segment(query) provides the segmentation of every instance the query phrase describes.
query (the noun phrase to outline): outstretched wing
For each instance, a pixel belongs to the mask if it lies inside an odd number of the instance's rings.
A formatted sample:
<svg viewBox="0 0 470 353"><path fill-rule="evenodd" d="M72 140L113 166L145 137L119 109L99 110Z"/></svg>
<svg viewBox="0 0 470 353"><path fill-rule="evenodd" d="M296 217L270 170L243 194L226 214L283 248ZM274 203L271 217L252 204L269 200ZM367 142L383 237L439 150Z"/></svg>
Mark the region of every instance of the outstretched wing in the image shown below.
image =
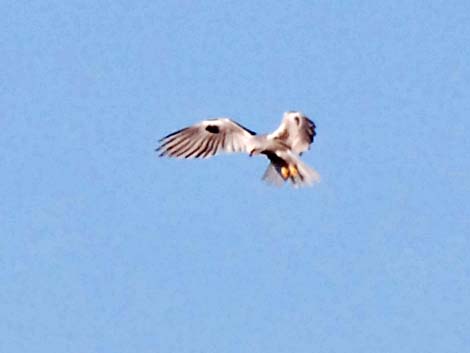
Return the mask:
<svg viewBox="0 0 470 353"><path fill-rule="evenodd" d="M255 133L235 122L227 118L220 118L216 119L206 120L194 125L180 130L168 135L159 141L162 144L155 150L160 152L160 156L176 157L183 158L204 158L209 157L221 152L247 152L251 150Z"/></svg>
<svg viewBox="0 0 470 353"><path fill-rule="evenodd" d="M277 130L267 136L269 138L278 139L283 141L288 146L292 149L293 152L300 154L309 149L310 145L313 141L316 134L314 122L299 112L288 112L285 113L281 124Z"/></svg>

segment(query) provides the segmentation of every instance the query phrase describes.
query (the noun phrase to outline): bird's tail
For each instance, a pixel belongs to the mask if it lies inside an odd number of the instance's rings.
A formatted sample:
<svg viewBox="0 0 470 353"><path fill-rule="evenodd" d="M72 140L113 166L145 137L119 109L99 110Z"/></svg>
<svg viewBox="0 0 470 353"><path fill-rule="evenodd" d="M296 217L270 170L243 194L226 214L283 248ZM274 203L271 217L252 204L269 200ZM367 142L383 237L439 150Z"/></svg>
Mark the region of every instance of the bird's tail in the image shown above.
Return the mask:
<svg viewBox="0 0 470 353"><path fill-rule="evenodd" d="M285 180L282 176L281 169L282 166L279 164L270 163L263 176L262 179L268 183L273 185L279 187L283 185Z"/></svg>
<svg viewBox="0 0 470 353"><path fill-rule="evenodd" d="M282 186L287 179L290 179L294 186L297 187L310 186L320 181L320 176L318 172L299 159L297 159L295 165L288 165L285 163L270 163L262 178L264 180L268 183L277 186ZM294 167L294 170L290 169Z"/></svg>
<svg viewBox="0 0 470 353"><path fill-rule="evenodd" d="M294 177L291 174L291 179L295 187L310 186L316 183L320 182L320 175L316 170L304 163L299 157L296 167L298 171L298 175Z"/></svg>

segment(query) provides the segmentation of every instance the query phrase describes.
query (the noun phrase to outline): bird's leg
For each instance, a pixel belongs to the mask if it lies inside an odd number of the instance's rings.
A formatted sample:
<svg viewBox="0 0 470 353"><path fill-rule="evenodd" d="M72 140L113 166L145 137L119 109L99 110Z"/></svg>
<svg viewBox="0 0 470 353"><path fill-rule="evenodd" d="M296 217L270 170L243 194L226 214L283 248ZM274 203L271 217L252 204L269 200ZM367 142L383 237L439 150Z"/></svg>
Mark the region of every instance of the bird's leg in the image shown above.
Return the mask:
<svg viewBox="0 0 470 353"><path fill-rule="evenodd" d="M289 174L293 177L297 177L299 174L297 167L294 165L289 165Z"/></svg>
<svg viewBox="0 0 470 353"><path fill-rule="evenodd" d="M281 175L285 181L288 178L290 174L290 171L288 167L286 166L282 166L281 169Z"/></svg>

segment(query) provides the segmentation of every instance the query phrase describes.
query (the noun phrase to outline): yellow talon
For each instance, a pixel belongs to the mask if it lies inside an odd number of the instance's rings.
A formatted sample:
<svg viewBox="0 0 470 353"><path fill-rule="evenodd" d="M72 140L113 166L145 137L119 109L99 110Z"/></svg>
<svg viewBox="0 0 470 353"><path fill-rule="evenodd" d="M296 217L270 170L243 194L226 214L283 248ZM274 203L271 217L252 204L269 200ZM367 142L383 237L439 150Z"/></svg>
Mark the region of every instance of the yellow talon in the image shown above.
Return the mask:
<svg viewBox="0 0 470 353"><path fill-rule="evenodd" d="M299 175L298 170L296 166L291 165L290 167L289 165L289 174L293 177L297 177Z"/></svg>
<svg viewBox="0 0 470 353"><path fill-rule="evenodd" d="M285 180L289 177L290 173L289 168L285 167L287 166L282 166L281 169L281 174L284 180Z"/></svg>

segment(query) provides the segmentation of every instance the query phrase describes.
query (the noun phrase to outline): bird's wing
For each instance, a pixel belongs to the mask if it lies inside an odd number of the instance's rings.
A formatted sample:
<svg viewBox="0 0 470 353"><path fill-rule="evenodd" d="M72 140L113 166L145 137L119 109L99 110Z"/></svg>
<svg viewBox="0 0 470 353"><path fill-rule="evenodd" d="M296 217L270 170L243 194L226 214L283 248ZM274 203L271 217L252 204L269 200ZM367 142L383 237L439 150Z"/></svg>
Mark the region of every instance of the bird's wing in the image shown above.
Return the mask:
<svg viewBox="0 0 470 353"><path fill-rule="evenodd" d="M255 133L235 122L227 118L218 118L203 121L192 126L180 130L170 134L159 141L162 144L155 150L160 152L160 156L176 157L183 158L204 158L209 157L221 152L247 152L251 150Z"/></svg>
<svg viewBox="0 0 470 353"><path fill-rule="evenodd" d="M293 152L300 154L309 149L310 145L313 141L316 134L316 127L313 121L306 117L299 114L287 114L283 119L281 125L272 133L268 135L268 138L278 139L282 141L291 148Z"/></svg>

